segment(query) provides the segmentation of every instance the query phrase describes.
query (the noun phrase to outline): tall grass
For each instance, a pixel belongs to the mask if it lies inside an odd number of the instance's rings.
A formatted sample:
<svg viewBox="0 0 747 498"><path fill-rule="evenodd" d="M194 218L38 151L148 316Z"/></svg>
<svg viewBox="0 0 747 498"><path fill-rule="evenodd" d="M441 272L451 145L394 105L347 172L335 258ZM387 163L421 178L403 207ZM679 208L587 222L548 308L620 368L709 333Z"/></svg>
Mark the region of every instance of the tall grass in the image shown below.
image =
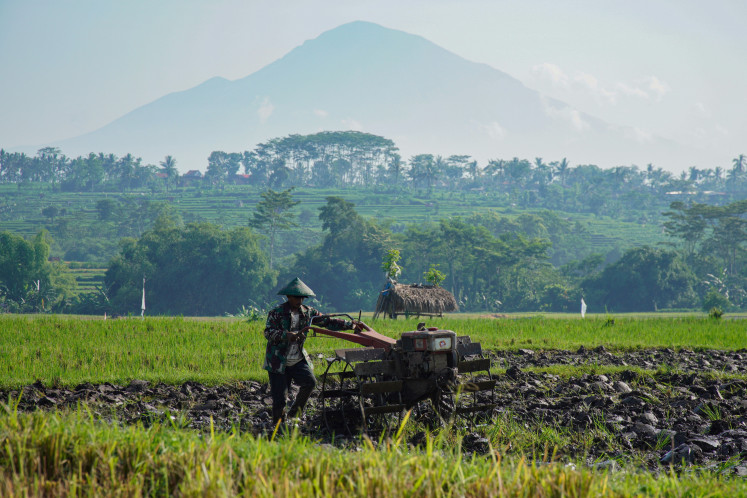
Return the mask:
<svg viewBox="0 0 747 498"><path fill-rule="evenodd" d="M559 463L533 464L523 458L503 459L499 451L491 449L487 456L464 457L460 444L450 445L438 437L428 437L424 448L411 448L401 437L377 444L363 439L356 451L319 445L296 435L282 436L276 440L235 432L204 434L157 424L150 427L117 425L98 421L82 410L64 415L43 413L19 414L7 405L0 412L0 496L59 496L63 495L150 496L385 496L611 496L630 495L665 496L738 496L747 493L746 481L731 481L707 472L685 478L666 473L658 477L634 471L614 474Z"/></svg>
<svg viewBox="0 0 747 498"><path fill-rule="evenodd" d="M0 317L0 387L15 387L39 380L71 386L84 381L123 383L135 378L157 382L176 383L192 380L213 384L241 380L266 380L266 375L262 368L265 344L262 321L249 323L234 319L137 318L109 320L42 315L33 317L5 315ZM736 349L747 347L747 335L743 321L719 321L696 317L672 318L617 318L614 325L607 326L606 318L566 319L536 317L516 319L467 318L450 317L428 320L428 325L453 330L459 335L469 335L488 349L545 348L573 349L603 345L610 349L650 347ZM353 346L350 342L320 337L309 337L305 345L317 365L317 374L324 366L324 360L334 349ZM377 320L371 324L380 332L393 337L416 327L416 319L404 320Z"/></svg>

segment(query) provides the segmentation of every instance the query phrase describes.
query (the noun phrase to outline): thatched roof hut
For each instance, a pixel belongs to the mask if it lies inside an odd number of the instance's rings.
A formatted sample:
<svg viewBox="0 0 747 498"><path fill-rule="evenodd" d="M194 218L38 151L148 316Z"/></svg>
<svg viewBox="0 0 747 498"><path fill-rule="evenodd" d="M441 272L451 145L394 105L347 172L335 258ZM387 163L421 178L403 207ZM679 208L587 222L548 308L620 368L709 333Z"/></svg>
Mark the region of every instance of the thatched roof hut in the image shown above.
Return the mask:
<svg viewBox="0 0 747 498"><path fill-rule="evenodd" d="M374 318L380 313L395 319L399 315L433 315L442 316L443 312L451 312L458 311L458 306L456 300L452 294L444 288L436 286L415 284L406 285L393 282L389 282L379 295L377 302Z"/></svg>

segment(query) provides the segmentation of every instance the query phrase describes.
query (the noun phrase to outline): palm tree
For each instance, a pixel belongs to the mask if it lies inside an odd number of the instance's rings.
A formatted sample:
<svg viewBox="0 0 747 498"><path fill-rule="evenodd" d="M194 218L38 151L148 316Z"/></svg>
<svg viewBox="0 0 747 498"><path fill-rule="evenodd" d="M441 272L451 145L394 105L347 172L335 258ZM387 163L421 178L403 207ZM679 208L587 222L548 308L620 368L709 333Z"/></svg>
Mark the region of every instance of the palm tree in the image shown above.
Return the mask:
<svg viewBox="0 0 747 498"><path fill-rule="evenodd" d="M481 170L478 166L477 160L474 160L467 164L467 169L472 180L476 180L481 174Z"/></svg>
<svg viewBox="0 0 747 498"><path fill-rule="evenodd" d="M555 163L558 174L561 180L561 186L565 188L565 181L569 166L569 163L565 157L559 163Z"/></svg>
<svg viewBox="0 0 747 498"><path fill-rule="evenodd" d="M432 154L421 154L413 156L410 160L410 169L408 173L413 181L420 184L425 183L430 193L432 189L433 184L439 176L439 171L436 170L434 158Z"/></svg>
<svg viewBox="0 0 747 498"><path fill-rule="evenodd" d="M747 163L747 161L744 154L740 154L737 158L734 158L732 162L733 162L734 167L732 168L738 172L736 173L742 174L745 170L745 166Z"/></svg>
<svg viewBox="0 0 747 498"><path fill-rule="evenodd" d="M447 166L447 162L441 155L437 155L433 163L433 172L434 178L443 176L446 172Z"/></svg>
<svg viewBox="0 0 747 498"><path fill-rule="evenodd" d="M536 157L534 161L535 167L535 174L534 176L537 184L543 187L552 182L553 176L554 176L552 170L548 165L544 163L541 157Z"/></svg>
<svg viewBox="0 0 747 498"><path fill-rule="evenodd" d="M484 169L483 172L493 183L498 184L501 182L505 171L505 160L490 160Z"/></svg>
<svg viewBox="0 0 747 498"><path fill-rule="evenodd" d="M166 174L165 183L167 193L169 190L169 186L174 178L178 181L179 174L176 168L176 161L171 155L167 155L160 163L161 169L162 167L162 172Z"/></svg>
<svg viewBox="0 0 747 498"><path fill-rule="evenodd" d="M394 185L398 185L403 175L404 166L402 163L400 154L393 153L390 161L388 164L388 168L387 175Z"/></svg>
<svg viewBox="0 0 747 498"><path fill-rule="evenodd" d="M745 170L747 166L747 159L744 154L740 154L740 155L732 160L733 167L727 176L728 182L732 187L733 190L736 191L743 176L744 176Z"/></svg>
<svg viewBox="0 0 747 498"><path fill-rule="evenodd" d="M697 182L702 175L702 172L695 166L691 166L689 169L689 180L693 182Z"/></svg>
<svg viewBox="0 0 747 498"><path fill-rule="evenodd" d="M137 167L136 160L131 153L128 153L120 159L117 164L117 171L121 187L123 192L130 186L135 175L136 165Z"/></svg>

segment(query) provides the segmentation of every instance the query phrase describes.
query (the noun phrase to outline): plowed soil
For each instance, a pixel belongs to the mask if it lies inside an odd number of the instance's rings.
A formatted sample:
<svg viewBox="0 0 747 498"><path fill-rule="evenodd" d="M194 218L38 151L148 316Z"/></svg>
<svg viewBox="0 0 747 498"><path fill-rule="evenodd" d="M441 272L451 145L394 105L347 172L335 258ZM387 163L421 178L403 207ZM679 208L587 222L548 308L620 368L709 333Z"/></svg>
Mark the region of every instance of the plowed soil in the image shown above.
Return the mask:
<svg viewBox="0 0 747 498"><path fill-rule="evenodd" d="M747 380L747 351L698 351L661 349L614 353L601 348L574 351L548 350L490 351L494 367L507 370L495 374L497 407L491 415L497 420L509 418L531 430L548 426L580 434L605 432L606 437L596 437L591 448L572 444L557 449L561 457L586 459L591 465L613 466L632 458L654 470L670 464L716 466L728 463L729 472L747 477ZM216 386L207 386L192 382L176 385L157 384L134 379L127 385L83 384L70 388L50 386L39 382L14 390L0 390L1 400L18 400L19 411L73 409L83 402L100 416L115 418L123 423L141 422L147 425L156 420L186 428L205 429L212 419L217 429L228 430L235 426L244 431L260 434L271 432L271 401L267 384L249 381ZM299 425L301 432L322 442L333 442L324 426L315 392ZM587 366L587 371L615 365L614 373L589 373L570 377L534 370L554 365ZM469 428L463 444L468 452L484 452L489 449L484 434L491 426L485 424ZM335 444L355 444L354 439L334 438ZM502 451L527 451L507 444ZM410 441L416 445L423 438L420 432Z"/></svg>

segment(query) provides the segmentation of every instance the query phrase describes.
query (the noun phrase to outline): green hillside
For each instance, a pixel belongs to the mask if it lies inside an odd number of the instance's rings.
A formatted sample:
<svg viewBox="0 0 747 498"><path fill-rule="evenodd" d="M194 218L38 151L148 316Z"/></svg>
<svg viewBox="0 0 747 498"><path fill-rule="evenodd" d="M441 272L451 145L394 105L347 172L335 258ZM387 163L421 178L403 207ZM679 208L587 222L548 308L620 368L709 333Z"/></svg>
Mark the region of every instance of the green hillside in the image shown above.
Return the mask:
<svg viewBox="0 0 747 498"><path fill-rule="evenodd" d="M52 256L68 259L79 260L65 257L65 238L100 238L108 246L107 257L111 257L116 250L116 240L124 236L137 236L149 227L146 219L141 224L133 213L142 206L161 204L169 207L181 216L185 222L206 221L227 227L246 226L262 191L256 187L233 185L220 189L181 188L168 192L141 191L124 193L80 192L73 193L56 191L48 184L0 184L0 231L8 230L29 238L43 229L49 230L55 243L52 247ZM293 191L293 197L300 202L294 210L299 218L299 227L293 237L304 246L317 242L321 235L321 225L317 217L319 208L324 205L328 196L339 196L355 204L359 214L389 225L395 233L404 230L407 225L428 223L455 216L467 217L476 213L493 211L509 219L542 210L524 209L506 205L502 198L479 192L436 192L428 196L424 190L413 193L391 193L363 188L329 189L298 188ZM587 233L590 247L578 248L583 252L605 253L615 248L622 249L643 245L654 245L667 240L660 227L658 213L652 213L646 223L584 213L554 212L561 218L572 223L578 222ZM97 203L103 200L113 201L121 209L106 224L101 220ZM42 214L43 209L56 208L55 217ZM106 263L106 258L96 262Z"/></svg>

